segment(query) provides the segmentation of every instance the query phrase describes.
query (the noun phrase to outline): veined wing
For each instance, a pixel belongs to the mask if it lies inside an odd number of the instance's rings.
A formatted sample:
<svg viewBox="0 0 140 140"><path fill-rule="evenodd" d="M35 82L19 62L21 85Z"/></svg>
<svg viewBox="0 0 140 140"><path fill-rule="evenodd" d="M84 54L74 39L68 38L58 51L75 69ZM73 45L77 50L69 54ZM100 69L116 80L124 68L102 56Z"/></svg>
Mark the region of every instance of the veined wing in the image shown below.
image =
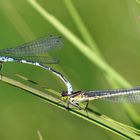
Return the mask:
<svg viewBox="0 0 140 140"><path fill-rule="evenodd" d="M34 62L32 63L37 62L43 64L57 64L58 62L58 60L57 59L45 56L19 56L15 57L14 55L14 60L17 61L26 60L28 62Z"/></svg>
<svg viewBox="0 0 140 140"><path fill-rule="evenodd" d="M121 95L120 95L112 97L102 98L102 100L103 100L115 103L140 103L140 93L133 93L135 94Z"/></svg>
<svg viewBox="0 0 140 140"><path fill-rule="evenodd" d="M90 100L95 99L100 99L109 101L114 102L129 102L133 103L137 102L136 103L140 102L140 87L136 87L134 88L126 89L110 90L93 91L88 91L84 93L84 95L89 97L89 100L92 99Z"/></svg>
<svg viewBox="0 0 140 140"><path fill-rule="evenodd" d="M2 50L0 50L0 56L27 56L36 55L40 54L45 53L53 49L62 47L63 46L63 42L61 37L59 36L49 36L51 37L43 38L29 42L22 45L20 45L14 48L9 48Z"/></svg>

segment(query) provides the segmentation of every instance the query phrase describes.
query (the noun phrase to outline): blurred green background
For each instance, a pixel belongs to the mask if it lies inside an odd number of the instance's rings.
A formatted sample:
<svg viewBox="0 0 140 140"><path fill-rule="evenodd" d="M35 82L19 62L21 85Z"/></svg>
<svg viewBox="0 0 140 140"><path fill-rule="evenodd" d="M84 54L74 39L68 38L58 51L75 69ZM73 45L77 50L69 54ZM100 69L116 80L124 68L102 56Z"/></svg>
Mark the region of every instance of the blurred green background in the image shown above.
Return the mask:
<svg viewBox="0 0 140 140"><path fill-rule="evenodd" d="M40 131L44 139L50 140L57 139L66 140L77 139L86 140L84 139L109 140L122 140L123 138L104 129L83 120L73 115L66 111L61 110L20 89L11 86L0 81L0 139L3 140L37 140L39 139L37 131ZM140 31L140 5L134 0L109 0L105 1L89 0L83 1L79 0L73 1L73 4L79 13L84 23L97 44L99 49L109 64L124 77L134 86L140 85L140 41L139 37ZM63 37L64 41L64 45L63 49L53 53L55 57L59 58L60 64L52 67L60 71L69 79L73 86L75 91L79 90L110 89L111 87L104 77L102 72L94 65L82 54L59 32L49 23L42 18L38 12L36 12L26 0L22 1L16 0L0 0L0 49L17 46L18 45L40 37L52 35L59 35ZM60 92L66 88L59 79L43 69L31 65L16 63L4 63L3 74L18 80L23 81L14 75L18 73L38 82L39 84ZM39 0L38 2L46 9L57 18L70 30L82 40L82 37L72 19L63 0L62 1L56 0ZM90 107L94 108L98 111L120 122L133 126L133 124L124 110L121 104L115 104L101 101L90 102ZM139 104L133 104L135 110L140 116ZM37 89L39 87L34 85ZM30 83L24 82L29 85Z"/></svg>

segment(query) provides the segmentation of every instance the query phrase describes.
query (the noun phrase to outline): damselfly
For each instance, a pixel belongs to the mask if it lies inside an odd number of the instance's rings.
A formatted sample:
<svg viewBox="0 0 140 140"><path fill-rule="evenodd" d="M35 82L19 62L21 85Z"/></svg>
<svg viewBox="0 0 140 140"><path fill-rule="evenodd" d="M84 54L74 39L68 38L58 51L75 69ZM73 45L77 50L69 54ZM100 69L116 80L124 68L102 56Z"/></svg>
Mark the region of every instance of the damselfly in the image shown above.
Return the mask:
<svg viewBox="0 0 140 140"><path fill-rule="evenodd" d="M80 91L74 92L70 94L68 92L64 91L62 92L62 96L67 102L67 106L68 108L70 104L80 109L81 109L80 105L78 104L81 102L87 102L86 108L88 104L88 103L90 100L101 99L108 100L114 102L140 102L140 87L134 87L136 88L124 89L110 90L106 90L84 91Z"/></svg>
<svg viewBox="0 0 140 140"><path fill-rule="evenodd" d="M20 45L14 48L9 48L2 50L0 50L0 62L18 62L35 65L36 66L38 66L53 73L54 74L62 80L66 86L68 91L68 94L71 94L72 90L73 92L72 86L68 80L59 72L50 67L45 65L46 64L53 64L57 63L57 60L53 58L48 57L44 55L42 55L49 51L53 49L58 48L63 46L63 42L61 37L57 36L51 36L47 38L43 38L26 43L22 45Z"/></svg>

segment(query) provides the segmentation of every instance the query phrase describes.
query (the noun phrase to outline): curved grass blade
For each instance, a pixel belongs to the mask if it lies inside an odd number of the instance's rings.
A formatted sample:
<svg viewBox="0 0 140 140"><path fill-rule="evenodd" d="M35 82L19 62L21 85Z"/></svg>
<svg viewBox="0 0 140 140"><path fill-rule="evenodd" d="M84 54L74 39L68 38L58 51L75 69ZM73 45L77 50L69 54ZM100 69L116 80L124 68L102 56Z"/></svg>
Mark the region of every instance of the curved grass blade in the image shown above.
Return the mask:
<svg viewBox="0 0 140 140"><path fill-rule="evenodd" d="M42 100L47 102L60 108L79 117L88 121L114 133L121 136L122 137L126 139L133 140L131 139L139 140L140 138L140 131L135 128L131 127L113 120L110 118L93 110L89 109L88 110L88 116L87 113L85 110L76 110L72 109L66 110L66 106L65 108L66 103L62 101L57 98L45 93L41 91L30 87L26 85L14 80L4 76L2 77L2 81L7 83L13 86L17 87L26 91L33 94L34 95L41 98Z"/></svg>

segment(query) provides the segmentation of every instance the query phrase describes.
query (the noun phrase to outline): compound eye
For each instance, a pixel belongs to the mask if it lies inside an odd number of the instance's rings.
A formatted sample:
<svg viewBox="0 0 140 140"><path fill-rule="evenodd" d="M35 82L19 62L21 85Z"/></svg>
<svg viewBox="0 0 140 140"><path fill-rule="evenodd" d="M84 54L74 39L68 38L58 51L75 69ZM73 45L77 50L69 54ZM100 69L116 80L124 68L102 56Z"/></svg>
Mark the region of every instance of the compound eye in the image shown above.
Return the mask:
<svg viewBox="0 0 140 140"><path fill-rule="evenodd" d="M62 91L61 95L63 96L61 97L67 96L67 91Z"/></svg>

